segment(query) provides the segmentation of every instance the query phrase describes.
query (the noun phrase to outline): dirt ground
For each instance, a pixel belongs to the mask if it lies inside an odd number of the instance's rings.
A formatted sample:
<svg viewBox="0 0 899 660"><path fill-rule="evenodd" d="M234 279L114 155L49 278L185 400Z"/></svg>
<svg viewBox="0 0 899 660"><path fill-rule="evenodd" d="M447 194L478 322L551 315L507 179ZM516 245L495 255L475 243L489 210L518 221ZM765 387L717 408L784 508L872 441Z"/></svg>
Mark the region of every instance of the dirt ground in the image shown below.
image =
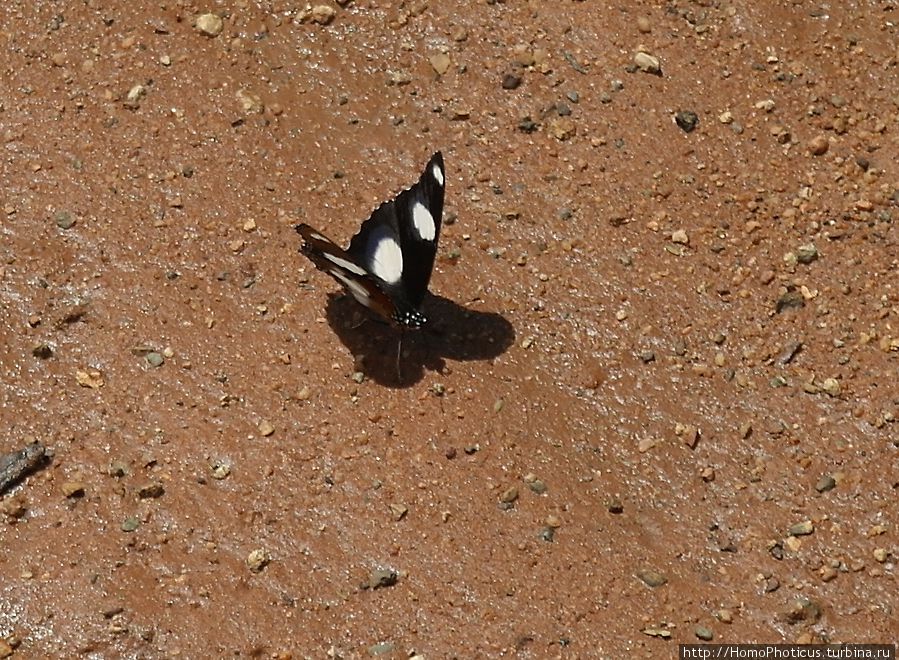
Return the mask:
<svg viewBox="0 0 899 660"><path fill-rule="evenodd" d="M0 500L0 658L311 657L674 657L681 642L895 642L899 636L899 423L899 139L899 4L882 0L856 2L412 0L356 0L307 13L305 3L256 0L145 3L10 1L0 9L0 301L0 455L39 439L53 455ZM376 205L412 183L438 148L448 168L445 222L426 312L433 323L404 342L401 379L394 368L397 334L376 323L298 252L297 222L308 222L345 244Z"/></svg>

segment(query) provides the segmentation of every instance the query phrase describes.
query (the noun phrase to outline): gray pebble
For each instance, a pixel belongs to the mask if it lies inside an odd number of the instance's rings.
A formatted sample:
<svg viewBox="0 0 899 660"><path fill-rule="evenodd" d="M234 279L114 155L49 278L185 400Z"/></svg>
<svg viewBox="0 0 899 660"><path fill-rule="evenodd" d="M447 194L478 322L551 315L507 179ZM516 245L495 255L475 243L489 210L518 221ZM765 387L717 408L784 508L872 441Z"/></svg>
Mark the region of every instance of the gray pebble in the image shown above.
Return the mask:
<svg viewBox="0 0 899 660"><path fill-rule="evenodd" d="M398 575L395 570L388 568L376 568L370 573L368 581L363 586L363 588L370 589L375 589L393 586L398 582Z"/></svg>
<svg viewBox="0 0 899 660"><path fill-rule="evenodd" d="M698 115L692 111L679 111L674 115L675 123L685 132L690 133L695 129L699 121Z"/></svg>
<svg viewBox="0 0 899 660"><path fill-rule="evenodd" d="M654 588L661 586L667 583L667 577L656 571L647 568L646 570L642 570L637 573L637 577L648 586Z"/></svg>
<svg viewBox="0 0 899 660"><path fill-rule="evenodd" d="M516 89L520 86L522 82L522 78L518 75L513 73L507 73L503 75L502 84L502 88L508 90L512 90Z"/></svg>
<svg viewBox="0 0 899 660"><path fill-rule="evenodd" d="M792 536L800 536L811 535L814 531L814 524L810 519L791 525L787 533Z"/></svg>
<svg viewBox="0 0 899 660"><path fill-rule="evenodd" d="M833 476L829 475L823 475L818 481L815 486L815 490L820 493L826 492L831 490L836 487L836 482Z"/></svg>
<svg viewBox="0 0 899 660"><path fill-rule="evenodd" d="M75 225L75 217L68 211L62 210L55 213L54 219L58 227L65 230L69 229Z"/></svg>
<svg viewBox="0 0 899 660"><path fill-rule="evenodd" d="M546 485L541 479L536 479L527 483L531 491L539 495L546 493L547 489Z"/></svg>
<svg viewBox="0 0 899 660"><path fill-rule="evenodd" d="M711 629L705 626L697 625L694 630L694 633L697 638L704 641L711 641L714 637L713 633Z"/></svg>
<svg viewBox="0 0 899 660"><path fill-rule="evenodd" d="M368 649L368 654L375 656L387 654L392 653L395 649L395 645L390 642L382 642L375 644L371 645Z"/></svg>
<svg viewBox="0 0 899 660"><path fill-rule="evenodd" d="M782 365L785 365L791 362L801 349L803 345L801 341L791 341L786 344L777 358L777 362Z"/></svg>
<svg viewBox="0 0 899 660"><path fill-rule="evenodd" d="M151 351L146 354L145 359L148 364L152 367L160 367L164 362L164 356L160 353L155 351Z"/></svg>
<svg viewBox="0 0 899 660"><path fill-rule="evenodd" d="M796 251L796 258L799 263L808 265L818 259L819 253L815 245L811 243L807 243L798 247Z"/></svg>

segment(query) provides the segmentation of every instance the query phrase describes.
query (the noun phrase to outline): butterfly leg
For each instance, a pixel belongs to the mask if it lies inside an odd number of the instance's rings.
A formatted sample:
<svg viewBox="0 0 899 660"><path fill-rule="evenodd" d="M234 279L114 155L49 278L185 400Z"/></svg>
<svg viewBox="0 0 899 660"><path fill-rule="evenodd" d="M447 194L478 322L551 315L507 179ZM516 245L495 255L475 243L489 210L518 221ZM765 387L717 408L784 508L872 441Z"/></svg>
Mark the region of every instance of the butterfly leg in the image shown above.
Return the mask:
<svg viewBox="0 0 899 660"><path fill-rule="evenodd" d="M402 381L401 365L402 347L403 332L401 328L398 340L398 344L396 360L396 366L398 381Z"/></svg>

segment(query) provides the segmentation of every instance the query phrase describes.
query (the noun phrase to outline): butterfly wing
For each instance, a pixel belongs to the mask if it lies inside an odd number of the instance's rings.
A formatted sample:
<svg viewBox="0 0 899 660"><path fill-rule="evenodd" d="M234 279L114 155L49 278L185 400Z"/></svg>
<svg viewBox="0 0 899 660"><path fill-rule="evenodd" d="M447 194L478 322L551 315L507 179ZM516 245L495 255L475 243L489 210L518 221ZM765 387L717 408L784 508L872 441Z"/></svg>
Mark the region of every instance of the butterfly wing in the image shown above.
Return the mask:
<svg viewBox="0 0 899 660"><path fill-rule="evenodd" d="M445 176L442 155L438 152L432 156L416 184L400 193L396 198L381 204L363 224L345 251L315 229L304 223L295 227L305 241L301 250L321 270L332 276L359 302L388 320L410 328L420 328L426 321L419 308L427 290L434 263L442 218Z"/></svg>
<svg viewBox="0 0 899 660"><path fill-rule="evenodd" d="M390 297L389 291L385 291L377 280L349 254L325 236L307 224L296 225L296 230L302 237L304 242L301 248L302 253L308 257L318 269L330 275L337 281L361 304L389 321L395 320L396 308Z"/></svg>
<svg viewBox="0 0 899 660"><path fill-rule="evenodd" d="M409 310L417 313L428 287L436 254L441 225L445 186L445 173L442 155L439 151L432 156L416 184L400 193L396 198L380 205L353 238L347 251L357 263L384 282L401 312Z"/></svg>

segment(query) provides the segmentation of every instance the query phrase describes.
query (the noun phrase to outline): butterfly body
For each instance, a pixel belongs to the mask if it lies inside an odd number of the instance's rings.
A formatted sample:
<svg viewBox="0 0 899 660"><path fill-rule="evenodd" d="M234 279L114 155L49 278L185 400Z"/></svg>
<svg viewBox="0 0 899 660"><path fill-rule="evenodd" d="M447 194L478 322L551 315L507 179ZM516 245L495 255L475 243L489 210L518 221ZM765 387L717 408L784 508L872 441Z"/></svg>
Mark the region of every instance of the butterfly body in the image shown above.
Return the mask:
<svg viewBox="0 0 899 660"><path fill-rule="evenodd" d="M362 225L345 251L319 231L306 224L297 225L296 229L304 240L301 250L316 267L336 279L354 299L386 320L402 328L418 329L428 321L420 309L431 277L441 225L445 185L445 171L441 153L437 152L431 158L417 182L391 200L382 203Z"/></svg>

